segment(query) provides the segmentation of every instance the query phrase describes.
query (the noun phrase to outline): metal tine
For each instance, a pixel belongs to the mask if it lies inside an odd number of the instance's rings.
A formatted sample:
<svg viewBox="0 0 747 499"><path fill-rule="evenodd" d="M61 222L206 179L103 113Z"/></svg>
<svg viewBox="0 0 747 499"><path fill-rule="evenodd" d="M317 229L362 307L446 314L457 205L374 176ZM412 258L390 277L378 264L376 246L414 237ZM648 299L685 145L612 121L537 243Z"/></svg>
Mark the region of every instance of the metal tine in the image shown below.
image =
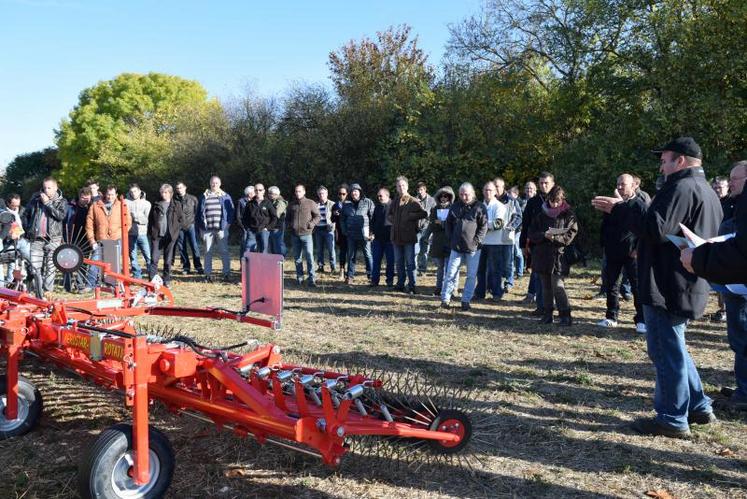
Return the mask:
<svg viewBox="0 0 747 499"><path fill-rule="evenodd" d="M409 420L416 423L421 424L422 424L425 426L431 426L429 425L433 422L432 421L426 422L407 416L405 416L404 419Z"/></svg>
<svg viewBox="0 0 747 499"><path fill-rule="evenodd" d="M428 420L428 425L436 418L430 418L426 415L425 415L418 411L413 408L411 408L412 412L425 419Z"/></svg>

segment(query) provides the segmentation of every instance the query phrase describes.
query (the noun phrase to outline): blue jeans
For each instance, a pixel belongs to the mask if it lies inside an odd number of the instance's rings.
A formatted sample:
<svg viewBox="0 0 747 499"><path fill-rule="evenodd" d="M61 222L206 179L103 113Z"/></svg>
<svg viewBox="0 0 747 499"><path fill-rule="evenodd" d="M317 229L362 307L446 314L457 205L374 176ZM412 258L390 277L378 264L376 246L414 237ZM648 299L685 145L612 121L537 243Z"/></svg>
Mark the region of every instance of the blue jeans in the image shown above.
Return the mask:
<svg viewBox="0 0 747 499"><path fill-rule="evenodd" d="M416 244L409 244L401 245L393 244L393 250L397 275L397 282L396 286L399 288L404 288L406 277L409 283L407 287L414 288L416 284L415 267Z"/></svg>
<svg viewBox="0 0 747 499"><path fill-rule="evenodd" d="M256 243L255 246L255 252L262 253L270 253L270 233L267 229L254 233Z"/></svg>
<svg viewBox="0 0 747 499"><path fill-rule="evenodd" d="M429 240L431 233L427 226L426 228L417 233L417 242L415 246L415 252L417 260L417 270L421 272L426 272L427 270L429 245Z"/></svg>
<svg viewBox="0 0 747 499"><path fill-rule="evenodd" d="M198 273L202 273L203 269L201 259L200 246L197 239L197 234L194 223L192 224L186 229L180 230L177 242L177 247L181 260L183 270L189 271L191 267L188 250L191 250L193 257L194 268Z"/></svg>
<svg viewBox="0 0 747 499"><path fill-rule="evenodd" d="M477 276L477 283L473 298L484 299L488 290L494 298L500 298L503 294L503 290L501 286L501 277L503 273L503 269L501 259L501 246L497 245L484 245L481 250Z"/></svg>
<svg viewBox="0 0 747 499"><path fill-rule="evenodd" d="M228 230L209 229L202 232L202 238L205 245L205 254L204 271L207 276L211 276L213 264L212 262L216 247L220 254L222 265L222 271L224 278L229 277L231 272L230 265L230 257L228 243Z"/></svg>
<svg viewBox="0 0 747 499"><path fill-rule="evenodd" d="M257 239L255 233L247 229L243 229L243 236L240 249L240 257L243 257L247 251L252 252L256 252L258 244Z"/></svg>
<svg viewBox="0 0 747 499"><path fill-rule="evenodd" d="M481 251L479 250L473 253L460 253L452 250L450 254L447 270L447 275L445 283L442 290L441 298L442 302L449 302L457 283L458 272L462 262L465 262L467 275L461 300L464 304L471 302L475 289L476 283L476 279Z"/></svg>
<svg viewBox="0 0 747 499"><path fill-rule="evenodd" d="M644 304L643 310L647 329L647 339L648 353L656 369L656 382L654 404L657 414L656 418L659 422L678 429L688 429L687 413L698 412L712 412L711 399L705 395L697 369L686 347L685 338L687 319L670 314L664 309Z"/></svg>
<svg viewBox="0 0 747 499"><path fill-rule="evenodd" d="M380 281L381 269L382 260L386 257L386 267L385 269L386 283L389 287L393 284L394 274L394 249L393 244L389 241L383 242L377 238L372 242L373 266L371 276L371 284L378 285Z"/></svg>
<svg viewBox="0 0 747 499"><path fill-rule="evenodd" d="M311 234L301 235L292 234L291 239L294 255L297 279L303 279L304 275L303 266L303 259L305 258L307 266L308 276L308 281L315 282L315 269L313 253L313 239Z"/></svg>
<svg viewBox="0 0 747 499"><path fill-rule="evenodd" d="M508 288L512 288L514 284L514 272L513 268L514 250L514 244L508 245L500 245L502 249L500 258L503 270L502 274L503 280L502 285Z"/></svg>
<svg viewBox="0 0 747 499"><path fill-rule="evenodd" d="M151 262L151 252L148 237L145 233L141 235L129 235L128 237L130 253L130 263L132 276L138 279L142 277L142 270L139 264L137 252L139 249L144 258L146 270L150 268Z"/></svg>
<svg viewBox="0 0 747 499"><path fill-rule="evenodd" d="M448 265L449 259L448 257L435 257L434 260L437 266L436 277L436 290L440 293L443 289L443 285L447 278ZM455 280L454 290L458 289L459 279L459 270L457 270L457 274Z"/></svg>
<svg viewBox="0 0 747 499"><path fill-rule="evenodd" d="M96 287L100 271L99 267L92 264L89 268L87 287L91 288ZM91 252L90 260L101 261L103 256L103 251L100 243L99 242L96 249Z"/></svg>
<svg viewBox="0 0 747 499"><path fill-rule="evenodd" d="M287 254L287 250L284 239L284 227L279 229L275 229L270 232L270 252L273 254L281 254L284 258Z"/></svg>
<svg viewBox="0 0 747 499"><path fill-rule="evenodd" d="M524 256L520 246L520 236L521 232L517 231L515 235L514 256L515 273L517 277L523 277L524 272L525 268Z"/></svg>
<svg viewBox="0 0 747 499"><path fill-rule="evenodd" d="M727 337L731 348L735 354L734 369L736 381L736 390L733 399L741 402L747 400L747 297L737 295L730 293L725 293L724 296L727 318Z"/></svg>
<svg viewBox="0 0 747 499"><path fill-rule="evenodd" d="M335 232L327 230L326 226L322 227L315 227L313 233L315 249L316 249L317 264L319 268L323 268L325 259L324 258L325 250L326 250L332 271L336 270L337 266L335 246Z"/></svg>
<svg viewBox="0 0 747 499"><path fill-rule="evenodd" d="M486 291L486 277L487 279L487 286L494 298L502 298L504 291L504 286L512 287L513 283L512 277L513 275L513 245L487 245L482 248L480 260L480 266L478 269L477 284L475 292L475 296L481 299L485 297ZM490 253L485 257L486 252Z"/></svg>
<svg viewBox="0 0 747 499"><path fill-rule="evenodd" d="M372 271L373 263L371 248L371 244L369 240L347 238L347 277L351 279L355 277L355 270L356 256L358 249L362 249L364 256L366 273L369 277Z"/></svg>

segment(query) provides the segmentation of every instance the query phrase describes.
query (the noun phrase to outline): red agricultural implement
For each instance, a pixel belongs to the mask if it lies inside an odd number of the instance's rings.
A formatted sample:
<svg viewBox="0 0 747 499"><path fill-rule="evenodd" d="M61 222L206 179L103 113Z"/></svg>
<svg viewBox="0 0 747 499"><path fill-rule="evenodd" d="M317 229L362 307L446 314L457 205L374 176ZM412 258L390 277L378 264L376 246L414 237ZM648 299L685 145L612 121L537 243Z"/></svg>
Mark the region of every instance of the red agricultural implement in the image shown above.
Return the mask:
<svg viewBox="0 0 747 499"><path fill-rule="evenodd" d="M245 355L231 352L247 343L220 348L204 346L186 335L167 336L139 331L133 319L147 315L225 320L279 329L282 304L282 265L264 255L251 255L242 260L244 310L236 312L218 308L186 308L174 306L170 291L158 283L130 278L126 258L122 258L122 273L113 272L109 263L86 259L77 246L63 245L55 252L55 264L68 272L83 265L98 266L106 284L96 288L94 298L83 300L48 300L10 289L0 289L0 352L6 360L6 373L0 379L0 439L22 435L34 428L42 412L42 396L32 383L19 375L19 362L24 353L76 373L102 386L121 391L132 414L131 423L115 425L103 431L79 467L80 494L86 498L161 497L169 486L175 464L174 453L165 435L149 424L149 403L156 400L175 413L190 415L245 436L320 457L327 465L337 466L355 437L393 438L435 456L446 457L460 453L472 438L472 421L467 413L455 407L444 392L402 393L378 377L325 370L284 361L277 346L268 343ZM124 241L121 255L129 255Z"/></svg>

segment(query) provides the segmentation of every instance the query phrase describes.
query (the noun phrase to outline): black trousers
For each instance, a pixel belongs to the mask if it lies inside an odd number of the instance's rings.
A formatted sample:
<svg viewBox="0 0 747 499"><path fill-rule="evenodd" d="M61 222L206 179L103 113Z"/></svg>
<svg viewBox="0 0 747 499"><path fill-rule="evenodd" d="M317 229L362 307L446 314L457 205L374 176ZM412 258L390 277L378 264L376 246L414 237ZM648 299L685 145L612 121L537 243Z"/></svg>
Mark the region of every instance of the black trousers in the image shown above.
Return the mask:
<svg viewBox="0 0 747 499"><path fill-rule="evenodd" d="M570 311L571 307L568 298L564 285L564 278L561 274L539 272L542 287L543 305L546 314L551 315L555 304L558 311L562 314Z"/></svg>
<svg viewBox="0 0 747 499"><path fill-rule="evenodd" d="M162 277L167 284L171 278L171 272L177 240L171 238L168 233L166 236L156 239L150 239L151 253L151 264L148 270L149 279L152 279L158 272L158 264L162 253L164 257L164 263Z"/></svg>
<svg viewBox="0 0 747 499"><path fill-rule="evenodd" d="M635 323L644 322L642 307L639 298L638 288L637 261L634 257L628 257L623 260L614 260L608 259L607 263L604 269L604 276L608 286L606 291L607 297L607 305L606 318L617 321L619 312L620 295L618 282L624 269L629 279L636 312L634 319Z"/></svg>

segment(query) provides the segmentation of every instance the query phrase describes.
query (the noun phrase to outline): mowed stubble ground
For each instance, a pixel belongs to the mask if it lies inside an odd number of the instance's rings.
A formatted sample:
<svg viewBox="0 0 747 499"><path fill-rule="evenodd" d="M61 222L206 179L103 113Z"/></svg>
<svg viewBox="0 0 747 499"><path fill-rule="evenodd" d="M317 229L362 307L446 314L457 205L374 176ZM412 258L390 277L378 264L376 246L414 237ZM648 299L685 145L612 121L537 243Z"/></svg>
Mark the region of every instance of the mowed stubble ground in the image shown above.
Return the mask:
<svg viewBox="0 0 747 499"><path fill-rule="evenodd" d="M526 291L526 276L502 303L475 303L471 312L440 310L433 293L433 272L421 279L421 295L407 296L380 287L372 291L362 282L346 288L335 275L323 274L318 289L295 286L291 263L287 261L284 327L280 332L223 322L176 319L149 319L146 323L174 326L205 344L224 345L251 338L280 345L290 356L317 355L326 363L383 368L397 373L416 369L438 384L476 389L476 410L493 415L492 426L482 438L490 442L486 455L473 473L449 464L393 469L376 459L348 454L340 471L330 470L312 458L217 431L213 427L154 408L151 421L168 434L178 461L169 497L518 497L642 497L649 491L665 491L674 497L747 497L747 420L738 414L725 414L717 425L694 427L692 442L637 436L626 427L633 418L651 414L654 371L646 354L645 340L633 332L631 303L624 306L622 327L605 331L593 325L603 314L603 302L588 299L596 290L597 268L577 268L568 282L576 323L571 329L540 325L519 302ZM0 498L77 498L77 463L102 429L129 418L120 396L48 366L26 360L22 371L41 388L46 408L38 430L21 438L0 442ZM688 343L707 389L712 393L733 382L731 355L723 326L698 320L688 329ZM191 276L183 276L172 287L179 305L240 308L240 284L206 284Z"/></svg>

